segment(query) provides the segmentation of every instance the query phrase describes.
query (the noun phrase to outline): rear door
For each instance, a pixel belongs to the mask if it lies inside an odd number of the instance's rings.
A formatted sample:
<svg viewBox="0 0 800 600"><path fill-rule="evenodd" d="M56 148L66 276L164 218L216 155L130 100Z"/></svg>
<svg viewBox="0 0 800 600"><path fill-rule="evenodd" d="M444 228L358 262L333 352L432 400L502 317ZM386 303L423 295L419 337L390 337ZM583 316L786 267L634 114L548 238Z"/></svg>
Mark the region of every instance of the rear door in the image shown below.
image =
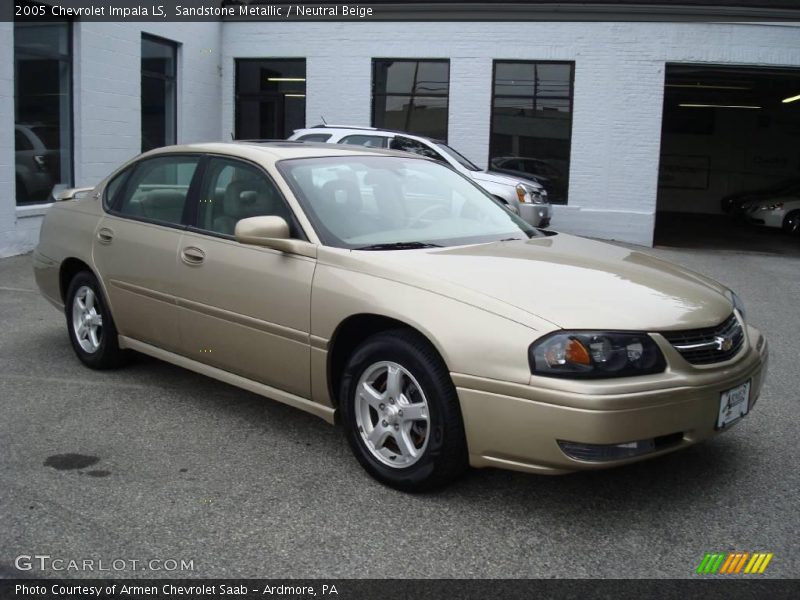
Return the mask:
<svg viewBox="0 0 800 600"><path fill-rule="evenodd" d="M199 171L201 155L166 155L142 160L109 183L105 200L108 212L98 225L93 244L94 261L104 282L117 328L120 334L172 351L179 349L178 311L173 288L178 268L178 244L184 228L192 182Z"/></svg>

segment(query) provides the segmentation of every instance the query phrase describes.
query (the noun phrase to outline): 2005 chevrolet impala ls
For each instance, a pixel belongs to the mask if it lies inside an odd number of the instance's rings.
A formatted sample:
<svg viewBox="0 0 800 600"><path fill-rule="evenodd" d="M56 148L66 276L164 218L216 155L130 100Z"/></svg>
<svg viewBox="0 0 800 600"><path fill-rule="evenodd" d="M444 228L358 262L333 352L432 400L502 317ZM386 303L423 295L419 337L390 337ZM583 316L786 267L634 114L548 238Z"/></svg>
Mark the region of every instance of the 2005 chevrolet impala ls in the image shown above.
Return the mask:
<svg viewBox="0 0 800 600"><path fill-rule="evenodd" d="M95 369L121 365L129 349L141 352L305 410L332 423L339 417L356 458L378 480L404 490L425 489L451 481L469 466L491 466L538 473L558 473L619 465L676 450L726 430L752 409L763 383L768 353L765 338L747 322L743 307L734 292L705 277L635 251L530 227L463 176L437 162L400 152L288 142L185 145L152 151L124 165L81 199L70 193L48 211L34 258L36 280L46 299L65 312L69 337L80 361Z"/></svg>

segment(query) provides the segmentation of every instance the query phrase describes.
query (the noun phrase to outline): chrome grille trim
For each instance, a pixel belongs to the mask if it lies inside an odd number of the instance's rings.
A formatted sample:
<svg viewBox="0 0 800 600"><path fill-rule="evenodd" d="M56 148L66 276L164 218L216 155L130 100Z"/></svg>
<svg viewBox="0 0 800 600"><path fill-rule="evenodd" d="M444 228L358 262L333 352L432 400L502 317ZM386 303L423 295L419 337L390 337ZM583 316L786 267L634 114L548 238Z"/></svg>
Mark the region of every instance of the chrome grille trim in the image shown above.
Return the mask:
<svg viewBox="0 0 800 600"><path fill-rule="evenodd" d="M725 321L714 327L690 330L661 332L662 336L690 363L696 365L704 365L727 361L734 357L742 349L744 342L744 330L733 312Z"/></svg>

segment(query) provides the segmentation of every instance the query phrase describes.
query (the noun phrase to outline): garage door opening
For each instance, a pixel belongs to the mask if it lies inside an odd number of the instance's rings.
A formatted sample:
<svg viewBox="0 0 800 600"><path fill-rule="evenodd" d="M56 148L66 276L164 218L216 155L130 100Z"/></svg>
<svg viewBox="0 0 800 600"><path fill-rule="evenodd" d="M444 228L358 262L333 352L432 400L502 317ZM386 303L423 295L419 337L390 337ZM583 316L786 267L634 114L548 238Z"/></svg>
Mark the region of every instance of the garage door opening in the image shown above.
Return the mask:
<svg viewBox="0 0 800 600"><path fill-rule="evenodd" d="M800 69L668 64L666 69L655 239L656 245L717 248L800 254L800 236L791 236L776 228L753 224L754 219L773 223L782 216L777 214L761 219L773 210L765 209L753 213L747 209L762 201L776 205L783 203L787 213L794 209L790 199L796 198L800 205Z"/></svg>

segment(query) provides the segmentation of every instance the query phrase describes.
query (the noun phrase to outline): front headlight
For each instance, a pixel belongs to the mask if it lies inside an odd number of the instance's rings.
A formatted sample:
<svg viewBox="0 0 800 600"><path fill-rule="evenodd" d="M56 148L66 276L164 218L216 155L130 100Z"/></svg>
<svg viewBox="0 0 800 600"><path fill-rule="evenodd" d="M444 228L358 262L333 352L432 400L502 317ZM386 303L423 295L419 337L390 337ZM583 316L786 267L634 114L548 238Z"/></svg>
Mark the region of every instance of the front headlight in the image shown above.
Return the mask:
<svg viewBox="0 0 800 600"><path fill-rule="evenodd" d="M733 308L739 312L743 321L746 319L746 314L744 306L741 300L736 293L732 291L729 291L729 295L733 305Z"/></svg>
<svg viewBox="0 0 800 600"><path fill-rule="evenodd" d="M518 200L521 203L530 202L538 204L543 203L546 199L546 191L540 188L535 188L525 184L519 183L515 188Z"/></svg>
<svg viewBox="0 0 800 600"><path fill-rule="evenodd" d="M575 331L560 331L548 335L534 342L529 348L529 360L532 374L543 376L582 379L592 379L643 375L661 372L667 367L662 353L655 343L646 333L629 332Z"/></svg>

